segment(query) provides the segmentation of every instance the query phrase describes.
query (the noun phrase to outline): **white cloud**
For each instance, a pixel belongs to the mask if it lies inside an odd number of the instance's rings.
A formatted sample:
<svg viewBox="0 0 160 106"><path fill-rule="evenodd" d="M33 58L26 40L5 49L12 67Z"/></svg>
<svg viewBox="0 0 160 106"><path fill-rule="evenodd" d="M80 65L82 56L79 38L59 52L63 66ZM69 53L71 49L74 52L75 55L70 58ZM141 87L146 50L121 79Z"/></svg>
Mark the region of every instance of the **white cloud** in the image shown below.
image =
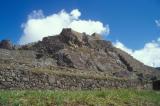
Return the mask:
<svg viewBox="0 0 160 106"><path fill-rule="evenodd" d="M44 15L42 10L34 11L29 15L28 16L28 21L23 24L22 25L23 30L23 34L20 39L19 43L22 44L24 44L37 41L42 39L42 38L46 36L59 34L62 30L64 28L71 28L76 31L80 32L84 32L88 34L91 34L95 32L101 34L103 34L108 35L110 30L108 25L104 26L102 22L98 21L90 20L83 20L79 18L81 16L81 12L77 9L75 9L68 13L63 10L58 13L57 13L47 16Z"/></svg>
<svg viewBox="0 0 160 106"><path fill-rule="evenodd" d="M159 40L160 38L158 38L158 39L157 41L153 41L145 44L145 46L141 49L137 50L133 50L128 48L122 43L118 41L117 40L115 44L114 42L114 46L123 50L131 55L138 60L142 62L146 65L154 67L160 67L160 40Z"/></svg>
<svg viewBox="0 0 160 106"><path fill-rule="evenodd" d="M160 27L160 20L155 20L156 25L159 27Z"/></svg>
<svg viewBox="0 0 160 106"><path fill-rule="evenodd" d="M38 11L35 10L33 11L32 12L32 13L28 15L28 19L40 19L45 17L42 10L36 10Z"/></svg>
<svg viewBox="0 0 160 106"><path fill-rule="evenodd" d="M130 54L132 54L133 50L126 47L124 44L117 40L115 43L113 43L114 46L121 49L126 52Z"/></svg>
<svg viewBox="0 0 160 106"><path fill-rule="evenodd" d="M77 9L73 9L75 10L72 10L70 14L76 19L77 19L81 16L81 12Z"/></svg>

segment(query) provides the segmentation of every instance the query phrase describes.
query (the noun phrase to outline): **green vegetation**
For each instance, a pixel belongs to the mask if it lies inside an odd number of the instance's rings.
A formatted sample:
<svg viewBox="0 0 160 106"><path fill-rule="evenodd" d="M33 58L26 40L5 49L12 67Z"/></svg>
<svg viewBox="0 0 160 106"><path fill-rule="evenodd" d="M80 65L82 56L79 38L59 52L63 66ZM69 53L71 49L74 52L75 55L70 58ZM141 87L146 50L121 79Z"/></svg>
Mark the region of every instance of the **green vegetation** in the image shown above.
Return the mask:
<svg viewBox="0 0 160 106"><path fill-rule="evenodd" d="M102 72L90 71L84 70L80 70L72 68L58 67L52 67L48 68L50 67L46 67L44 68L32 68L31 71L35 73L44 73L52 75L53 73L53 75L66 76L76 77L87 78L93 79L106 80L112 80L125 81L129 81L125 78L120 78L112 76L112 77L110 76L106 73Z"/></svg>
<svg viewBox="0 0 160 106"><path fill-rule="evenodd" d="M59 106L160 106L160 92L152 91L141 90L123 89L105 89L107 90L103 90L99 91L98 90L88 91L61 91L41 90L21 90L23 91L17 90L1 90L0 93L0 106L56 106L54 105Z"/></svg>

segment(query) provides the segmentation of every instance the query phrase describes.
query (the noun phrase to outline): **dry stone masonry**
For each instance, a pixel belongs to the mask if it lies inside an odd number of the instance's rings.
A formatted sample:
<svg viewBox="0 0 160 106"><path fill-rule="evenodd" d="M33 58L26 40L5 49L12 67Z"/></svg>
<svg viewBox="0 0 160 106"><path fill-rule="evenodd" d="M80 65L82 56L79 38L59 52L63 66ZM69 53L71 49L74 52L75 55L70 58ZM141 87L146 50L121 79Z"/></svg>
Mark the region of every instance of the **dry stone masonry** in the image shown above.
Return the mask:
<svg viewBox="0 0 160 106"><path fill-rule="evenodd" d="M29 70L24 68L22 69L18 69L14 70L9 68L2 71L0 71L0 81L1 79L0 85L0 89L50 89L57 90L61 89L66 90L87 90L96 89L115 88L127 88L146 89L152 89L152 84L149 82L141 82L134 80L107 79L83 77L82 76L66 75L54 74L43 72L33 72Z"/></svg>

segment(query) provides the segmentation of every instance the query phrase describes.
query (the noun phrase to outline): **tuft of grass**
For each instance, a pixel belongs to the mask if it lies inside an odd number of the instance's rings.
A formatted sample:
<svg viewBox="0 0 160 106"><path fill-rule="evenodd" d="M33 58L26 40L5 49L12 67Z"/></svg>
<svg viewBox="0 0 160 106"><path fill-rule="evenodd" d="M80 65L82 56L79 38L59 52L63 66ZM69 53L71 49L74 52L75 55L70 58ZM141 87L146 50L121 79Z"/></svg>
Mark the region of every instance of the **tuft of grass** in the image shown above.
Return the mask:
<svg viewBox="0 0 160 106"><path fill-rule="evenodd" d="M127 89L107 89L105 90L101 90L81 91L62 91L42 90L1 90L0 93L0 106L160 106L160 92L156 91L139 90Z"/></svg>
<svg viewBox="0 0 160 106"><path fill-rule="evenodd" d="M58 67L47 67L41 68L41 67L39 68L32 68L31 71L38 74L39 73L43 73L52 75L67 76L75 77L73 76L78 77L84 78L88 79L86 78L92 79L107 80L111 80L115 81L113 80L122 81L128 81L128 79L115 77L112 77L107 74L98 72L99 73L92 71L88 71L80 70L72 68Z"/></svg>

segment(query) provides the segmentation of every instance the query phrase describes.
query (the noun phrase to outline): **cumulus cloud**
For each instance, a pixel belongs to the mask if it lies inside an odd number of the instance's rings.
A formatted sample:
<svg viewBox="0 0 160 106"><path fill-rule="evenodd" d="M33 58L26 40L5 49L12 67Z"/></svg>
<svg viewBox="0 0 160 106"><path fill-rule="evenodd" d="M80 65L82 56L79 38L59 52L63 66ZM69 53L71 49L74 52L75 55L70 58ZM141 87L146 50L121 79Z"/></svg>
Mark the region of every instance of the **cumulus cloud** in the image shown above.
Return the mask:
<svg viewBox="0 0 160 106"><path fill-rule="evenodd" d="M159 37L156 41L152 41L148 43L146 43L142 49L137 50L133 50L128 48L122 43L118 41L117 40L114 44L115 47L119 48L124 51L128 53L138 60L142 62L146 65L154 67L160 67L160 39Z"/></svg>
<svg viewBox="0 0 160 106"><path fill-rule="evenodd" d="M62 30L64 28L71 28L76 31L80 32L84 32L90 35L95 32L101 34L103 34L108 35L110 31L109 28L109 26L107 25L104 26L102 22L98 21L90 20L91 19L87 20L80 19L81 13L78 9L75 9L68 13L64 10L62 10L58 13L53 14L48 16L45 16L42 10L34 11L30 14L28 16L28 20L24 23L22 25L23 33L19 41L19 44L24 44L37 41L42 39L42 38L46 36L59 34Z"/></svg>
<svg viewBox="0 0 160 106"><path fill-rule="evenodd" d="M38 19L39 18L40 19L45 17L42 10L36 10L38 11L35 10L33 11L32 12L32 13L28 15L28 19Z"/></svg>
<svg viewBox="0 0 160 106"><path fill-rule="evenodd" d="M156 25L159 27L160 27L160 20L155 20Z"/></svg>
<svg viewBox="0 0 160 106"><path fill-rule="evenodd" d="M114 46L121 49L126 52L130 54L132 54L133 50L126 47L124 44L117 40L115 43L113 43Z"/></svg>
<svg viewBox="0 0 160 106"><path fill-rule="evenodd" d="M72 10L70 14L76 19L77 19L81 16L81 12L77 9L73 9L75 10Z"/></svg>

